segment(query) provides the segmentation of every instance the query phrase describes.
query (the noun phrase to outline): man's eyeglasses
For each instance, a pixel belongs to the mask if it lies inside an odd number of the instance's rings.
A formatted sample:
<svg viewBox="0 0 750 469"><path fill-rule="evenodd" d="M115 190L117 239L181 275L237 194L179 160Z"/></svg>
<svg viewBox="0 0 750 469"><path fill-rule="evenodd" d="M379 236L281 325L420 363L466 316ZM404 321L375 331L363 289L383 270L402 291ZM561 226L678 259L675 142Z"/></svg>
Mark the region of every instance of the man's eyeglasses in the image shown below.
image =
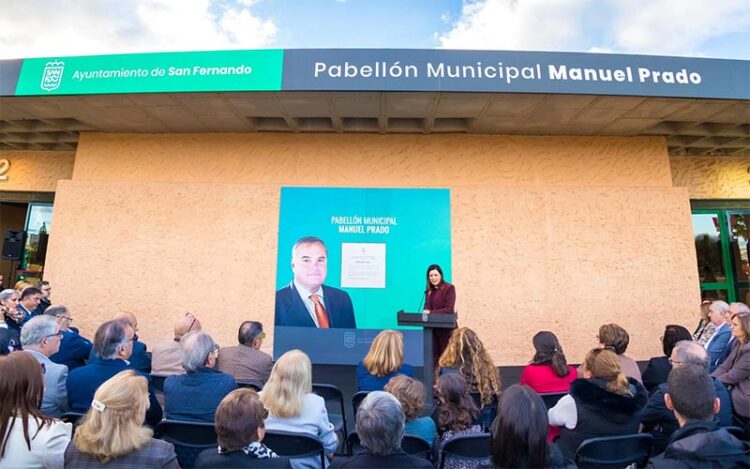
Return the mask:
<svg viewBox="0 0 750 469"><path fill-rule="evenodd" d="M54 334L52 334L44 336L43 338L56 337L56 336L61 337L63 335L62 332L63 331L58 331Z"/></svg>
<svg viewBox="0 0 750 469"><path fill-rule="evenodd" d="M215 343L212 349L212 353L218 353L219 349L220 349L220 345Z"/></svg>
<svg viewBox="0 0 750 469"><path fill-rule="evenodd" d="M192 319L192 321L186 333L189 333L194 325L196 321L196 319L194 315L192 313L188 312L184 315L187 317L193 318Z"/></svg>
<svg viewBox="0 0 750 469"><path fill-rule="evenodd" d="M71 322L73 321L73 318L69 316L58 316L59 319L65 319Z"/></svg>
<svg viewBox="0 0 750 469"><path fill-rule="evenodd" d="M676 364L682 364L683 362L676 360L671 359L673 358L669 358L668 361L671 366L674 366Z"/></svg>

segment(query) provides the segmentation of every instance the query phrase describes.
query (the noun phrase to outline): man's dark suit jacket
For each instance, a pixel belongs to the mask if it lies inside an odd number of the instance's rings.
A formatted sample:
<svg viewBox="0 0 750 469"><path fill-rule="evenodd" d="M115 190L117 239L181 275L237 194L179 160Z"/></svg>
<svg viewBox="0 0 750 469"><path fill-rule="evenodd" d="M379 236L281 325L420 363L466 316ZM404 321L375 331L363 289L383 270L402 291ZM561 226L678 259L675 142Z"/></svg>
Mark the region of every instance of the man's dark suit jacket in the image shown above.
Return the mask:
<svg viewBox="0 0 750 469"><path fill-rule="evenodd" d="M67 366L69 371L85 365L87 360L92 352L93 345L91 341L79 335L77 328L70 328L70 331L62 331L62 338L58 352L49 357L51 361Z"/></svg>
<svg viewBox="0 0 750 469"><path fill-rule="evenodd" d="M97 357L87 365L76 369L69 372L66 385L67 389L69 406L72 411L86 413L89 409L95 393L99 386L123 370L132 369L123 359L102 359ZM138 372L147 379L150 406L146 414L146 424L155 425L162 419L162 409L156 397L150 377L144 373Z"/></svg>
<svg viewBox="0 0 750 469"><path fill-rule="evenodd" d="M276 292L275 317L275 326L312 327L316 327L314 322L293 283ZM330 328L356 328L355 319L351 299L345 291L323 285L323 301L329 316Z"/></svg>

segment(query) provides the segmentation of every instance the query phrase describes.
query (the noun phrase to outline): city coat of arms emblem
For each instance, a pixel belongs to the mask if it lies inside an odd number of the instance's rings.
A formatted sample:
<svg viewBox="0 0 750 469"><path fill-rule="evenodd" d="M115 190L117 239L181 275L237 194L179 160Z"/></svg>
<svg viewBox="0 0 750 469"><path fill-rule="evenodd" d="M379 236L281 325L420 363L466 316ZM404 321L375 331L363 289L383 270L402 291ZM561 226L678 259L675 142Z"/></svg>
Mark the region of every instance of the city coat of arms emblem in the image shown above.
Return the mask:
<svg viewBox="0 0 750 469"><path fill-rule="evenodd" d="M64 68L64 62L60 61L47 62L47 63L44 69L40 86L44 90L49 92L59 88L62 80Z"/></svg>

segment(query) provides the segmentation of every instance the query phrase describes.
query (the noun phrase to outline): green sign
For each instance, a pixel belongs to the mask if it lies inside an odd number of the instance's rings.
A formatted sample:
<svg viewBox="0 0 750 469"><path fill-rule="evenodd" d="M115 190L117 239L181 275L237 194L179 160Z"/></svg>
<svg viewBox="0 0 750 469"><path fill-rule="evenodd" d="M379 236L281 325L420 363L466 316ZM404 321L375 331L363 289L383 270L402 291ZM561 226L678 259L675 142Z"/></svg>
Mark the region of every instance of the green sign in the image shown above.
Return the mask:
<svg viewBox="0 0 750 469"><path fill-rule="evenodd" d="M16 89L16 96L45 95L65 95L170 92L241 91L276 91L281 89L283 50L272 50L187 52L139 54L25 59L23 64Z"/></svg>

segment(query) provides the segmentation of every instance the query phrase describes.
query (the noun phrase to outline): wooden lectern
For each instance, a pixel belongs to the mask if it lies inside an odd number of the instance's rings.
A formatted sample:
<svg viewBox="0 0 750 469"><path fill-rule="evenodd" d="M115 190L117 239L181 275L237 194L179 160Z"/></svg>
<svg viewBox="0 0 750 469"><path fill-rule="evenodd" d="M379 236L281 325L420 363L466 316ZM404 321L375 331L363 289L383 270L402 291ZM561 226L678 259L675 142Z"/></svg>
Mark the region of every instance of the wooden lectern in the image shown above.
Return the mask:
<svg viewBox="0 0 750 469"><path fill-rule="evenodd" d="M425 408L433 408L433 381L434 379L432 366L433 362L433 338L432 329L439 328L447 328L452 329L456 327L457 323L457 314L434 314L412 313L405 312L402 310L397 313L397 324L400 326L415 326L423 328L423 345L424 363L423 382L425 386L426 395Z"/></svg>

